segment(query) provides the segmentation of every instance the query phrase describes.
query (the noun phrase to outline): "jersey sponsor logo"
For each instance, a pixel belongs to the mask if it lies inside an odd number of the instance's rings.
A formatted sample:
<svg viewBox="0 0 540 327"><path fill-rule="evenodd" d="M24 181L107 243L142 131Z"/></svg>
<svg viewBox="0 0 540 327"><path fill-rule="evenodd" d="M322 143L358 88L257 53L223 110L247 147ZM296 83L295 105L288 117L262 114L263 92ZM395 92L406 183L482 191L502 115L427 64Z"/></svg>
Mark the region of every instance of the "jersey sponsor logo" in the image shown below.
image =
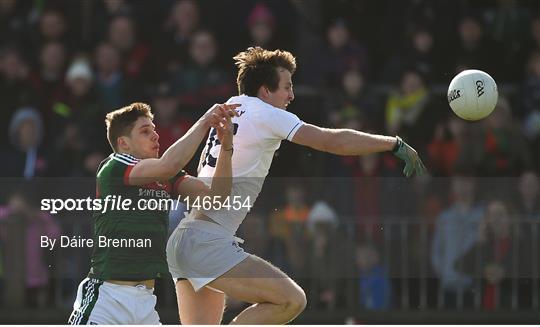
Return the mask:
<svg viewBox="0 0 540 327"><path fill-rule="evenodd" d="M157 189L145 188L139 188L139 197L147 197L166 198L170 198L170 193L166 190L160 189L162 190Z"/></svg>

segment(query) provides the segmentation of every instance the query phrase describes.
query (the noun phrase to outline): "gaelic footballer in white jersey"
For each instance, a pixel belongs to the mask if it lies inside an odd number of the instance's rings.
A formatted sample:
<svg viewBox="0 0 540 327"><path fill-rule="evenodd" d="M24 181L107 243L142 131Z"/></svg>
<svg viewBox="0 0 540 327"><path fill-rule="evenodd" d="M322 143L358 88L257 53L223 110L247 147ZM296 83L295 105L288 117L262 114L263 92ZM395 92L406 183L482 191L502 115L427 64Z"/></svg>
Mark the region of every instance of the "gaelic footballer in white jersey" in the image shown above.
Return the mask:
<svg viewBox="0 0 540 327"><path fill-rule="evenodd" d="M235 133L234 140L234 154L232 160L232 167L233 181L231 197L237 196L241 202L248 201L252 206L263 187L264 180L269 171L275 151L279 149L282 140L292 140L296 132L304 123L294 114L275 107L262 101L258 98L241 95L230 98L226 103L236 103L241 105L237 110L239 116L232 119ZM221 146L215 135L215 130L211 130L201 157L198 176L205 182L210 183L215 171L215 165ZM244 219L250 207L246 205L237 210L226 208L218 210L201 210L204 214L227 229L230 233L234 234Z"/></svg>
<svg viewBox="0 0 540 327"><path fill-rule="evenodd" d="M238 324L281 324L289 322L303 311L307 303L305 292L294 280L267 261L252 254L248 254L237 244L241 241L234 235L248 212L248 206L242 206L239 211L228 208L205 207L191 211L187 219L183 219L170 237L167 247L167 256L170 273L175 278L180 320L184 324L219 324L222 320L226 294L232 298L253 304L236 316L232 322ZM415 150L397 137L370 134L349 129L329 129L303 122L295 115L284 110L294 99L292 76L296 69L296 60L290 52L279 50L269 51L255 46L233 57L238 68L237 83L239 96L233 97L228 102L242 104L237 110L239 116L231 119L236 133L233 138L234 148L231 164L232 168L231 197L247 198L252 206L259 194L270 167L275 152L283 139L318 150L339 155L359 155L387 151L391 151L405 162L404 174L408 177L414 173L421 174L425 169ZM209 184L215 176L222 176L214 168L218 151L221 155L229 149L221 149L212 131L200 159L199 177Z"/></svg>

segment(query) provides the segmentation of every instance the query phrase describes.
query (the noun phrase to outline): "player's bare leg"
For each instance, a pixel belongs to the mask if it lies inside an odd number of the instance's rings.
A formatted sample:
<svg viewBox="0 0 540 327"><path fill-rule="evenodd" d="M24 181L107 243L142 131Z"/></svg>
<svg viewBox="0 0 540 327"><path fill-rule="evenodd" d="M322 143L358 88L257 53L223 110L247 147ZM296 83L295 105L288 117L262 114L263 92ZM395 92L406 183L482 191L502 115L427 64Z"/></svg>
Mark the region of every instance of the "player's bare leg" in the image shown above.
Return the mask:
<svg viewBox="0 0 540 327"><path fill-rule="evenodd" d="M306 305L306 297L304 291L288 276L266 261L251 254L249 257L220 277L209 284L210 287L220 290L232 298L254 304L240 313L231 323L236 324L284 324L298 316L304 309Z"/></svg>
<svg viewBox="0 0 540 327"><path fill-rule="evenodd" d="M214 291L206 287L203 288L197 292L195 292L190 282L186 280L181 280L176 282L176 286L177 300L181 325L182 324L187 325L197 324L214 325L220 324L222 319L225 305L225 295L222 293Z"/></svg>

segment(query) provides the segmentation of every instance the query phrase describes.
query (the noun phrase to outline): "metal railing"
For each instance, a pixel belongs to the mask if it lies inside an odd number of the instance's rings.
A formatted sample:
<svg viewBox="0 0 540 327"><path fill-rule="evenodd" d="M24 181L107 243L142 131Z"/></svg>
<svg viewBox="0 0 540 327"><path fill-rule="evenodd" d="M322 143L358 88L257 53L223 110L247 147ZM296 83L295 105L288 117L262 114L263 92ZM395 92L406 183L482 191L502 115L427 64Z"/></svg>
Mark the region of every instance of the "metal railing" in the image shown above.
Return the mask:
<svg viewBox="0 0 540 327"><path fill-rule="evenodd" d="M485 310L487 288L494 299L492 309L519 311L539 309L540 297L539 273L540 265L538 253L540 240L538 235L540 221L515 218L510 226L511 233L505 242L507 248L505 262L509 269L500 284L488 285L480 267L488 262L478 254L480 247L472 247L474 266L468 269L472 282L467 289L446 290L433 270L431 260L431 251L434 226L418 220L404 219L384 219L376 223L380 235L374 240L373 235L360 235L357 230L369 234L373 223L355 222L352 217L339 225L328 243L329 248L341 243L342 258L336 262L342 266L325 274L336 299L333 303L320 305L317 310L329 310L333 308L362 309L360 282L364 275L356 265L356 257L359 244L369 244L378 255L385 274L379 277L386 279L391 286L391 303L383 309L417 310L460 309ZM76 249L60 248L50 253L43 249L44 256L51 255L49 264L52 289L53 307L64 308L71 306L76 293L76 287L88 271L90 249ZM19 258L17 262L21 263L26 252L24 224L11 220L0 222L0 230L4 236L2 240L3 261ZM4 271L2 277L4 306L25 307L20 291L25 289L24 278L11 279L11 276L25 276L25 264L15 264L4 261ZM299 280L306 289L310 303L320 303L321 287L312 287L322 279L315 270L318 262L314 261L300 270L290 272L292 277ZM87 235L92 228L90 219L70 219L71 223L62 233L69 235ZM176 308L173 285L168 279L162 283L160 306L170 308ZM307 252L305 257L311 257L316 237L306 232L304 248ZM279 255L287 257L287 248L283 247L275 252L256 253L263 257ZM328 258L322 258L328 262L333 262Z"/></svg>

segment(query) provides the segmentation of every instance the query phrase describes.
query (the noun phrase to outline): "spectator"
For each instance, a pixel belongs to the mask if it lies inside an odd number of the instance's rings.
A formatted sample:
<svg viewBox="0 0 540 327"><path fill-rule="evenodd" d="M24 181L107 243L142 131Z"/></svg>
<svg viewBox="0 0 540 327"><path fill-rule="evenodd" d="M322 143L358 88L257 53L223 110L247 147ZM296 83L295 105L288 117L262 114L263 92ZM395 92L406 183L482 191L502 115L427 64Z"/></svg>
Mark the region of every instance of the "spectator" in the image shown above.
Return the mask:
<svg viewBox="0 0 540 327"><path fill-rule="evenodd" d="M135 13L132 5L138 3L125 0L98 0L94 7L95 12L91 15L92 23L92 31L90 34L90 47L94 47L105 41L108 37L108 32L110 24L114 17L125 16L134 17Z"/></svg>
<svg viewBox="0 0 540 327"><path fill-rule="evenodd" d="M43 154L41 144L43 140L43 122L40 115L34 108L24 107L17 110L12 116L9 127L9 137L11 142L11 146L2 157L5 161L2 171L2 175L6 177L23 177L27 179L31 179L37 176L42 176L46 175L47 169L47 162Z"/></svg>
<svg viewBox="0 0 540 327"><path fill-rule="evenodd" d="M531 220L540 220L540 192L539 194L540 181L537 173L529 170L522 173L519 179L518 188L518 197L516 205L517 211L516 213L520 219Z"/></svg>
<svg viewBox="0 0 540 327"><path fill-rule="evenodd" d="M414 69L424 76L427 82L439 81L442 76L439 73L440 67L437 66L435 48L435 42L433 33L428 29L424 27L417 27L408 38L408 41L404 49L400 48L394 49L394 53L386 65L382 69L381 81L388 83L396 83L403 72L407 69Z"/></svg>
<svg viewBox="0 0 540 327"><path fill-rule="evenodd" d="M332 93L328 98L326 106L329 113L328 119L332 126L343 127L352 120L357 121L359 125L355 127L361 130L370 129L376 129L380 125L382 116L378 107L378 100L369 87L369 83L366 82L365 77L358 69L351 68L346 71L341 79L340 90Z"/></svg>
<svg viewBox="0 0 540 327"><path fill-rule="evenodd" d="M51 167L50 174L54 176L80 176L85 175L84 170L86 157L101 152L101 157L110 150L106 142L96 142L96 140L102 140L106 138L105 129L101 128L105 112L96 100L95 90L93 82L94 77L88 60L82 57L73 61L68 70L65 78L68 91L66 101L57 105L54 120L50 127L60 131L52 146Z"/></svg>
<svg viewBox="0 0 540 327"><path fill-rule="evenodd" d="M159 135L160 150L163 151L184 135L194 122L186 117L186 114L181 112L179 105L179 99L173 92L171 85L165 82L159 84L154 91L152 103L152 107L155 117L156 131Z"/></svg>
<svg viewBox="0 0 540 327"><path fill-rule="evenodd" d="M314 299L312 305L317 308L335 309L337 305L338 289L339 278L344 275L344 268L346 266L341 255L345 253L347 244L346 239L339 239L338 225L339 221L335 210L323 201L319 201L314 204L307 217L307 226L310 233L309 262L309 268L311 283L311 289Z"/></svg>
<svg viewBox="0 0 540 327"><path fill-rule="evenodd" d="M53 41L45 44L40 51L40 61L39 70L32 73L31 78L32 89L40 100L38 104L41 111L46 125L50 124L51 120L54 116L54 112L59 109L55 106L66 98L67 90L64 81L64 76L67 60L67 56L65 46L61 43ZM55 137L54 131L47 131L52 133L46 137Z"/></svg>
<svg viewBox="0 0 540 327"><path fill-rule="evenodd" d="M458 264L463 257L474 245L477 240L479 224L484 214L484 210L475 199L475 183L472 177L456 176L451 179L452 202L441 214L437 219L431 250L431 264L440 282L440 288L443 292L446 308L455 308L464 297L468 306L471 299L470 288L472 284L472 279L462 271Z"/></svg>
<svg viewBox="0 0 540 327"><path fill-rule="evenodd" d="M515 204L516 212L515 223L519 228L519 240L522 247L519 263L519 270L513 277L518 279L519 308L532 308L535 294L539 294L538 276L534 274L533 266L538 265L537 258L537 254L531 249L540 248L540 239L537 232L534 227L537 222L540 221L540 213L539 180L538 173L533 171L526 171L519 177L517 197Z"/></svg>
<svg viewBox="0 0 540 327"><path fill-rule="evenodd" d="M524 33L524 36L528 37L519 52L515 54L514 58L513 58L515 62L526 62L533 53L540 51L540 16L535 16L530 19L530 24L528 28L528 31ZM522 74L516 75L520 77L517 81L518 82L522 81L525 76L521 75L527 71L515 72Z"/></svg>
<svg viewBox="0 0 540 327"><path fill-rule="evenodd" d="M430 137L433 135L434 127L441 119L441 109L443 106L438 104L433 97L431 97L430 92L426 86L423 76L415 70L409 70L404 72L401 78L398 90L390 94L386 103L385 115L386 129L389 134L398 134L408 141L414 144L421 153L424 150ZM422 125L422 129L417 127Z"/></svg>
<svg viewBox="0 0 540 327"><path fill-rule="evenodd" d="M274 15L265 3L258 3L249 14L247 23L250 37L249 46L259 46L265 49L272 50L276 49L275 31L276 23Z"/></svg>
<svg viewBox="0 0 540 327"><path fill-rule="evenodd" d="M121 69L121 56L119 52L115 47L108 43L102 43L97 47L95 52L96 72L96 82L97 96L105 111L108 112L125 105L129 100L134 91L130 83L125 77Z"/></svg>
<svg viewBox="0 0 540 327"><path fill-rule="evenodd" d="M370 310L386 310L391 308L392 298L392 289L390 280L386 269L381 262L379 252L373 244L366 243L356 247L356 265L359 271L360 281L359 279L360 289L360 303L363 309Z"/></svg>
<svg viewBox="0 0 540 327"><path fill-rule="evenodd" d="M172 77L172 86L175 93L180 94L180 104L191 109L194 116L198 116L201 109L216 103L222 102L235 91L229 75L217 66L217 58L218 50L214 35L210 32L206 30L200 30L194 33L190 41L189 50L190 58L189 63Z"/></svg>
<svg viewBox="0 0 540 327"><path fill-rule="evenodd" d="M381 215L382 211L381 206L383 201L382 197L382 185L380 175L383 169L381 161L382 157L378 154L370 154L358 158L358 164L353 172L354 196L356 207L355 213L356 221L357 240L365 242L382 242L382 236Z"/></svg>
<svg viewBox="0 0 540 327"><path fill-rule="evenodd" d="M463 265L469 273L471 277L482 277L475 280L482 282L481 288L482 308L487 311L491 311L502 308L511 309L511 283L510 278L518 278L515 274L517 267L514 265L519 261L513 257L515 254L520 255L526 253L527 249L520 249L519 239L512 239L512 224L510 211L505 203L498 199L493 199L486 205L486 213L479 226L477 239L473 248L470 249L463 259ZM518 248L517 252L514 248Z"/></svg>
<svg viewBox="0 0 540 327"><path fill-rule="evenodd" d="M534 114L540 112L540 50L531 53L530 57L528 59L526 73L526 77L522 86L520 97L520 105L516 113L517 118L526 120ZM538 128L528 131L529 137L533 138L538 136L540 132ZM540 19L539 21L539 30L540 28Z"/></svg>
<svg viewBox="0 0 540 327"><path fill-rule="evenodd" d="M492 55L495 53L504 53L497 44L485 34L481 21L477 18L470 15L465 15L460 21L458 27L458 32L459 38L455 48L453 55L448 55L447 58L452 58L451 66L449 70L457 73L465 69L478 69L491 72L495 80L500 81L505 80L507 73L502 66L498 56Z"/></svg>
<svg viewBox="0 0 540 327"><path fill-rule="evenodd" d="M433 137L427 147L428 160L431 174L437 176L452 176L456 171L456 167L461 164L460 159L460 155L463 149L470 138L468 136L466 122L456 116L450 116L447 120L438 124L435 129Z"/></svg>
<svg viewBox="0 0 540 327"><path fill-rule="evenodd" d="M132 9L129 3L129 1L123 0L103 0L102 2L105 10L109 17L113 17L119 15L127 15L131 13Z"/></svg>
<svg viewBox="0 0 540 327"><path fill-rule="evenodd" d="M532 152L537 154L533 158L537 167L540 162L540 152L535 150L540 149L540 91L540 49L531 54L527 67L527 75L522 87L520 94L520 102L516 116L522 120L523 124L523 130L530 144L535 151ZM540 18L539 20L539 36L540 39Z"/></svg>
<svg viewBox="0 0 540 327"><path fill-rule="evenodd" d="M25 20L23 9L21 3L15 0L5 0L0 2L0 41L7 43L13 43L20 42L23 38L26 31Z"/></svg>
<svg viewBox="0 0 540 327"><path fill-rule="evenodd" d="M41 15L39 21L39 33L44 42L58 42L62 43L66 42L65 38L68 28L66 20L64 14L60 10L52 9L46 9Z"/></svg>
<svg viewBox="0 0 540 327"><path fill-rule="evenodd" d="M341 19L337 19L326 28L326 44L318 49L312 50L310 56L306 58L305 67L302 72L303 76L303 81L308 84L328 87L332 88L339 84L339 81L347 69L358 69L365 77L368 73L368 55L366 49L352 38L351 32L345 20ZM324 63L323 67L320 63Z"/></svg>
<svg viewBox="0 0 540 327"><path fill-rule="evenodd" d="M310 208L305 200L305 192L301 187L294 185L288 185L284 191L285 199L285 205L270 216L270 232L272 236L273 246L273 254L277 256L275 262L273 257L272 262L295 275L301 275L304 271L307 257L305 257L306 249L306 223L310 210ZM285 257L280 257L283 253Z"/></svg>
<svg viewBox="0 0 540 327"><path fill-rule="evenodd" d="M171 74L182 68L189 60L189 46L192 36L200 27L200 11L198 3L192 0L178 0L173 4L168 16L164 23L161 35L154 47L157 49L154 53L155 55L152 61L156 64L159 70L164 74Z"/></svg>
<svg viewBox="0 0 540 327"><path fill-rule="evenodd" d="M135 79L145 79L144 67L150 68L146 64L150 54L150 48L145 44L139 41L138 38L135 23L131 17L127 16L118 16L111 19L109 24L108 39L111 45L115 47L122 55L122 63L125 65L123 70L126 78Z"/></svg>
<svg viewBox="0 0 540 327"><path fill-rule="evenodd" d="M50 270L46 263L46 258L40 244L40 240L43 235L53 239L59 238L61 233L60 226L50 214L42 212L35 208L33 204L24 193L16 192L10 196L7 205L0 207L0 222L19 218L24 225L24 235L20 236L24 238L25 246L25 253L24 257L26 272L25 270L26 302L29 307L37 307L42 308L46 306L49 302Z"/></svg>
<svg viewBox="0 0 540 327"><path fill-rule="evenodd" d="M532 157L525 138L521 130L515 124L512 115L512 111L507 99L500 97L493 113L483 121L485 127L482 131L481 137L477 139L471 139L465 143L464 156L468 156L472 159L480 173L484 176L516 176L525 169L530 169L532 166Z"/></svg>
<svg viewBox="0 0 540 327"><path fill-rule="evenodd" d="M486 10L484 15L486 22L486 31L490 32L492 38L500 44L504 45L503 51L504 61L506 65L514 65L516 57L520 58L526 44L528 32L530 28L530 17L529 10L515 0L498 0L495 8ZM518 69L513 69L508 71L509 75L507 80L511 81L516 81L522 78L522 72Z"/></svg>
<svg viewBox="0 0 540 327"><path fill-rule="evenodd" d="M65 10L68 7L53 7L49 6L44 8L38 4L34 4L33 11L28 18L29 21L37 18L36 25L29 30L29 34L27 38L28 43L25 47L33 53L39 53L46 44L53 43L58 43L63 45L65 53L72 50L73 43L69 36L69 32L73 30L68 23ZM40 65L39 57L31 57L39 60L36 63L32 62L33 65Z"/></svg>
<svg viewBox="0 0 540 327"><path fill-rule="evenodd" d="M423 79L419 73L414 71L407 71L401 77L398 91L390 95L387 101L385 113L386 119L386 130L391 134L402 133L405 128L413 126L426 107L429 97L428 91L426 87Z"/></svg>
<svg viewBox="0 0 540 327"><path fill-rule="evenodd" d="M27 64L23 59L19 51L12 47L6 46L0 50L0 101L3 107L0 111L0 129L4 133L0 140L0 148L7 146L10 142L7 134L9 120L17 108L34 103L36 99L29 82L29 68Z"/></svg>

